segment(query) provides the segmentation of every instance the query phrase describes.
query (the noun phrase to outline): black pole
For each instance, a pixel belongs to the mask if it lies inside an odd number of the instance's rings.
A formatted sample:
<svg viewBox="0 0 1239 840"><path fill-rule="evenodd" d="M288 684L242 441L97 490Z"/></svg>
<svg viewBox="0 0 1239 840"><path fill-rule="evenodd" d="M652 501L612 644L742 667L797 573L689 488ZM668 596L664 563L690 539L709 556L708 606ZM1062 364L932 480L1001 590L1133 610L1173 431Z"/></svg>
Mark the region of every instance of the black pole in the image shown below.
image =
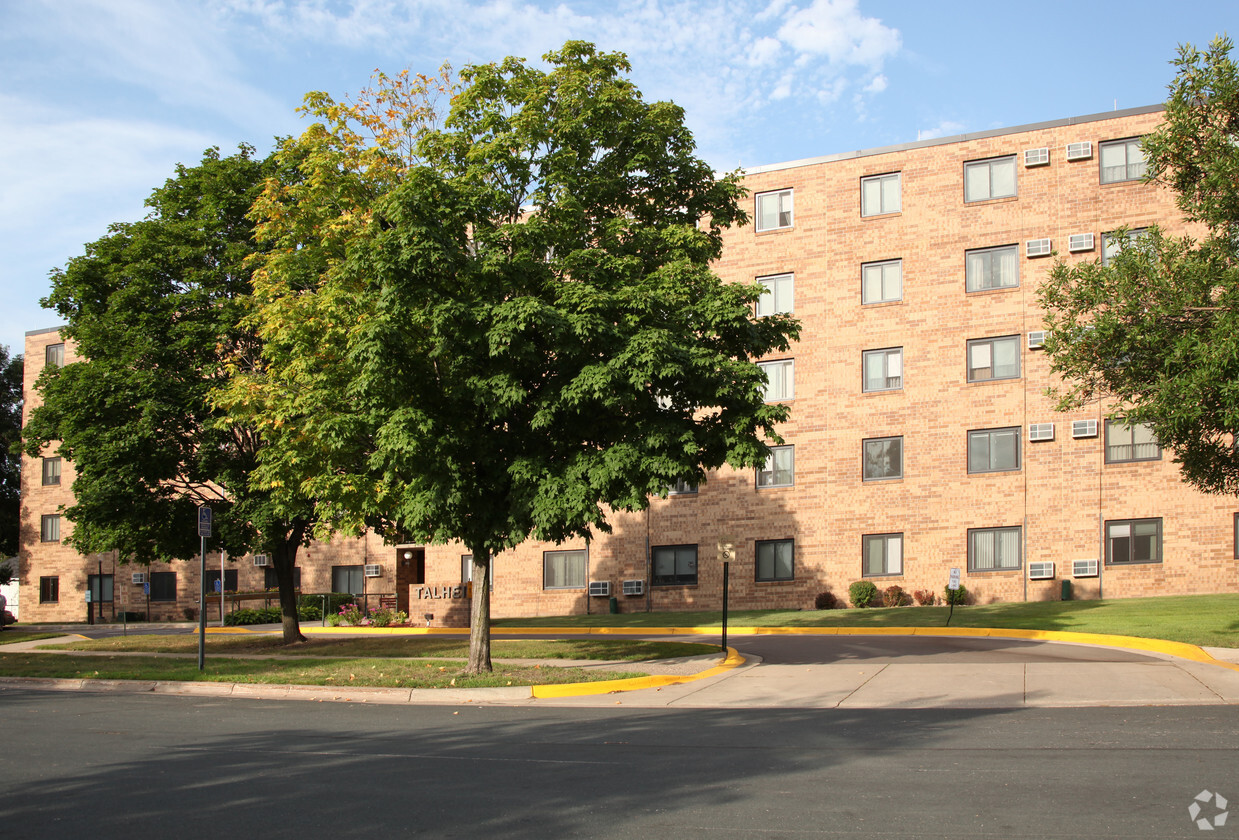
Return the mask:
<svg viewBox="0 0 1239 840"><path fill-rule="evenodd" d="M103 599L102 597L103 591L102 579L103 575L102 570L102 558L97 556L99 589L99 620L101 624L104 620Z"/></svg>
<svg viewBox="0 0 1239 840"><path fill-rule="evenodd" d="M200 593L199 616L198 663L198 669L204 672L205 652L206 608L206 596L205 583L206 575L205 552L205 536L200 536Z"/></svg>
<svg viewBox="0 0 1239 840"><path fill-rule="evenodd" d="M729 562L724 561L723 566L723 592L722 615L722 650L726 656L727 650L727 635L728 613L729 585Z"/></svg>

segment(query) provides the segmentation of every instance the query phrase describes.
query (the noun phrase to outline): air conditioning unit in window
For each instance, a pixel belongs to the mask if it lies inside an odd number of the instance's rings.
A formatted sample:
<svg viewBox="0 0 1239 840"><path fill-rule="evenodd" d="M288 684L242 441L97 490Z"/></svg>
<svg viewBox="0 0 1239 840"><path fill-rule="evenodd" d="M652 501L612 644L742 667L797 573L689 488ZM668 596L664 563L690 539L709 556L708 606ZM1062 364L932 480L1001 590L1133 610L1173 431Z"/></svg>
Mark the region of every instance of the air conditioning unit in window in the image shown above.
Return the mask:
<svg viewBox="0 0 1239 840"><path fill-rule="evenodd" d="M1050 162L1050 153L1047 147L1028 149L1024 151L1024 163L1026 167L1031 167L1045 165Z"/></svg>
<svg viewBox="0 0 1239 840"><path fill-rule="evenodd" d="M1088 420L1079 420L1073 421L1072 428L1072 437L1077 439L1084 438L1096 437L1098 433L1098 423L1096 419L1090 419Z"/></svg>
<svg viewBox="0 0 1239 840"><path fill-rule="evenodd" d="M1029 441L1046 441L1054 439L1054 423L1033 423L1029 425Z"/></svg>
<svg viewBox="0 0 1239 840"><path fill-rule="evenodd" d="M1066 159L1069 161L1090 159L1092 156L1092 145L1091 141L1083 141L1066 144Z"/></svg>
<svg viewBox="0 0 1239 840"><path fill-rule="evenodd" d="M381 564L364 564L364 577L382 577L382 569Z"/></svg>
<svg viewBox="0 0 1239 840"><path fill-rule="evenodd" d="M610 595L611 587L609 581L590 581L588 588L588 594L592 597L606 597Z"/></svg>
<svg viewBox="0 0 1239 840"><path fill-rule="evenodd" d="M1043 348L1046 340L1046 331L1030 331L1028 334L1028 347L1030 350Z"/></svg>
<svg viewBox="0 0 1239 840"><path fill-rule="evenodd" d="M1053 561L1048 561L1044 562L1033 562L1029 563L1029 579L1034 580L1042 580L1053 579L1055 576L1055 565Z"/></svg>
<svg viewBox="0 0 1239 840"><path fill-rule="evenodd" d="M132 574L132 583L135 585L143 585L147 583L147 574L142 572L136 572Z"/></svg>
<svg viewBox="0 0 1239 840"><path fill-rule="evenodd" d="M1052 251L1051 242L1050 238L1028 240L1026 243L1026 256L1030 258L1050 255Z"/></svg>
<svg viewBox="0 0 1239 840"><path fill-rule="evenodd" d="M1094 233L1086 233L1070 234L1068 248L1069 252L1081 252L1094 250Z"/></svg>
<svg viewBox="0 0 1239 840"><path fill-rule="evenodd" d="M256 567L269 567L271 564L268 555L263 554L253 555L253 565Z"/></svg>
<svg viewBox="0 0 1239 840"><path fill-rule="evenodd" d="M1093 577L1098 577L1098 561L1094 559L1086 560L1074 560L1072 566L1072 574L1074 578Z"/></svg>
<svg viewBox="0 0 1239 840"><path fill-rule="evenodd" d="M641 596L644 592L644 580L636 579L634 580L627 580L623 581L622 586L623 594L627 596Z"/></svg>

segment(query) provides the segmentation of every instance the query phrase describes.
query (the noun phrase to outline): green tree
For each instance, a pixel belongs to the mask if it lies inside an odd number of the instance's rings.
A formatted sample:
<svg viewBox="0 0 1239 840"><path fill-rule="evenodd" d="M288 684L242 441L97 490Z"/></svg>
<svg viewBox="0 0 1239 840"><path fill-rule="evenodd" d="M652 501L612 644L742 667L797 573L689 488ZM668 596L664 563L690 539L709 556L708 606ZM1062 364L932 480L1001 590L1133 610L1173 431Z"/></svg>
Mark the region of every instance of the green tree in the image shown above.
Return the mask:
<svg viewBox="0 0 1239 840"><path fill-rule="evenodd" d="M697 157L679 106L645 102L627 77L627 59L574 41L545 57L549 70L532 69L519 59L465 69L442 130L420 118L412 155L384 146L396 176L341 215L355 222L344 242L308 270L292 239L278 243L255 282L268 369L230 392L228 404L251 412L268 442L259 473L271 486L309 494L344 528L368 524L396 537L434 543L460 540L474 557L469 671L490 671L490 557L530 538L560 541L608 530L607 510L638 510L677 480L700 481L710 468L763 464L788 408L763 402L764 375L751 359L789 344L797 325L787 317L754 318L759 286L724 284L709 267L720 256L722 228L747 220L736 202L744 194L735 176L718 177ZM284 152L303 160L303 182L324 188L259 204L268 225L342 204L341 167L314 168L349 152L349 133L319 124Z"/></svg>
<svg viewBox="0 0 1239 840"><path fill-rule="evenodd" d="M75 467L74 502L65 512L75 527L66 541L83 553L117 550L123 563L193 558L199 549L196 525L198 505L211 505L215 514L215 545L236 555L254 549L271 555L279 584L285 641L301 640L293 584L294 559L312 524L312 506L274 503L269 493L252 490L249 481L261 444L251 427L229 421L208 402L209 393L235 372L251 369L261 350L253 331L242 324L251 287L250 257L255 253L253 227L246 214L268 178L276 174L274 160L257 160L246 146L227 158L209 149L198 167L183 167L148 199L149 214L140 222L113 224L106 236L86 246L85 254L52 273L53 291L43 303L66 319L63 335L74 343L82 361L43 371L37 384L45 402L33 412L26 430L26 451L36 457L50 444Z"/></svg>
<svg viewBox="0 0 1239 840"><path fill-rule="evenodd" d="M0 346L0 560L17 554L19 531L21 428L23 397L23 362L21 354L10 358L7 346ZM9 582L3 578L9 574L6 568L0 567L0 583Z"/></svg>
<svg viewBox="0 0 1239 840"><path fill-rule="evenodd" d="M1154 226L1104 265L1097 262L1055 266L1038 295L1046 311L1047 351L1064 384L1056 391L1062 410L1100 399L1111 407L1110 416L1150 426L1163 446L1173 451L1185 481L1208 493L1239 494L1239 450L1234 446L1239 425L1239 144L1239 76L1228 39L1219 36L1203 54L1189 45L1181 47L1162 125L1141 143L1147 162L1146 179L1173 190L1186 219L1204 230L1201 238L1168 236Z"/></svg>

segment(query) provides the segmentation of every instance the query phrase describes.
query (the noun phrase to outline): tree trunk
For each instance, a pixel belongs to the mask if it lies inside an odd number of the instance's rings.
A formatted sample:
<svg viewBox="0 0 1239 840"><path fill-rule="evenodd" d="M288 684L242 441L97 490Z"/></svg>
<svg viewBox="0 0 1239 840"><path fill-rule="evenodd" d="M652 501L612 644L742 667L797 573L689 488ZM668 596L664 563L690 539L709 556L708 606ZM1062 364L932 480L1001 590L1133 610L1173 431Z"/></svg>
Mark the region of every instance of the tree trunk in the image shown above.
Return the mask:
<svg viewBox="0 0 1239 840"><path fill-rule="evenodd" d="M470 675L493 672L490 647L490 574L491 562L488 550L472 547L472 572L471 577L473 584L470 619L470 634L469 657L466 673Z"/></svg>
<svg viewBox="0 0 1239 840"><path fill-rule="evenodd" d="M300 632L298 610L298 598L295 587L294 571L297 553L306 527L304 523L294 523L291 527L288 535L275 546L272 561L276 574L282 618L283 644L289 644L305 641L305 636Z"/></svg>

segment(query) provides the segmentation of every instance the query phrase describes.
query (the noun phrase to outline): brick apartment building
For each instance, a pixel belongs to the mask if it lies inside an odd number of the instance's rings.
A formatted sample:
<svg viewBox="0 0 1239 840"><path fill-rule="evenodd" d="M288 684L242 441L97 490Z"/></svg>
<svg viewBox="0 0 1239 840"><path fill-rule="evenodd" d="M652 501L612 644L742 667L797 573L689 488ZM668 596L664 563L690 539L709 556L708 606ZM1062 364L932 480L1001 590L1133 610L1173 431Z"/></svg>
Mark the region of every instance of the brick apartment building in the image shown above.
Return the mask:
<svg viewBox="0 0 1239 840"><path fill-rule="evenodd" d="M757 314L790 311L802 322L801 340L786 354L766 359L771 399L789 401L793 410L766 470L719 470L698 488L682 487L642 512L612 516L613 534L562 545L529 542L494 559L493 610L497 617L606 611L603 582L622 610L719 609L723 587L718 544L731 543L730 602L734 608L810 608L823 589L843 596L852 580L941 591L953 566L977 601L1058 599L1067 580L1076 599L1239 591L1239 501L1201 494L1181 483L1176 464L1143 430L1106 422L1104 405L1059 415L1044 392L1053 382L1042 350L1036 288L1054 263L1105 259L1119 243L1108 232L1157 224L1172 234L1187 232L1169 192L1140 182L1144 167L1138 140L1161 120L1161 107L1147 107L747 169L753 224L727 232L719 273L725 280L766 284ZM71 526L57 511L70 500L72 466L50 457L23 462L21 572L24 620L81 619L88 585L107 618L123 609L180 618L197 603L197 563L175 562L146 570L116 565L112 556L82 558L59 542ZM395 597L416 619L432 613L434 625L467 623L462 546L388 546L372 537L310 545L298 557L303 592L347 590ZM74 360L54 329L29 333L25 350L27 411L38 402L33 383L43 365ZM273 584L271 573L247 556L227 565L225 587L256 591ZM411 582L424 562L424 582Z"/></svg>

